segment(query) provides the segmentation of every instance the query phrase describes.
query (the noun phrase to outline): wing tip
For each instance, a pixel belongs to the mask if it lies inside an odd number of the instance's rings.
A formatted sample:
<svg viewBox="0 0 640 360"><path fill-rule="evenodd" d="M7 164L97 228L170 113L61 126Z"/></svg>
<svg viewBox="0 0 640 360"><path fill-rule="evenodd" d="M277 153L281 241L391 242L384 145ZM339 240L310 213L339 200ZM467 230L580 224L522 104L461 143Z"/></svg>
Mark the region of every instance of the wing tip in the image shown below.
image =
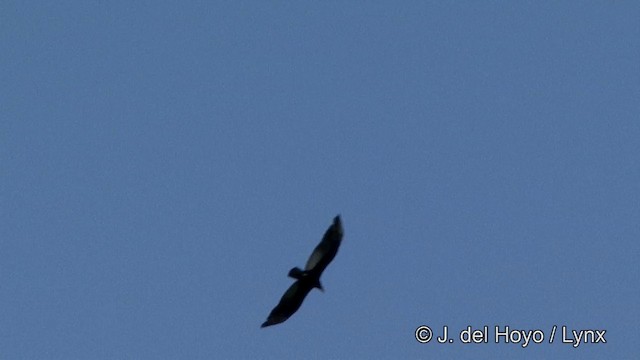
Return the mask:
<svg viewBox="0 0 640 360"><path fill-rule="evenodd" d="M332 226L338 233L342 235L344 231L343 228L340 214L338 214L338 215L334 217Z"/></svg>

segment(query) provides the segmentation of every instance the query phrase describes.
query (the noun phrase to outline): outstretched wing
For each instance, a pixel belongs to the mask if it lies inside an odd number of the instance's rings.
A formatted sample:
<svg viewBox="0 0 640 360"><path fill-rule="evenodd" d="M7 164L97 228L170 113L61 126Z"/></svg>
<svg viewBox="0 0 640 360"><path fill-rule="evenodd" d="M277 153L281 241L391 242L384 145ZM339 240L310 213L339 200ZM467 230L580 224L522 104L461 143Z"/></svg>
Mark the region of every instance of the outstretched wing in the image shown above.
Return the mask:
<svg viewBox="0 0 640 360"><path fill-rule="evenodd" d="M269 315L267 320L261 326L262 328L284 322L299 309L302 303L307 295L314 286L307 280L298 280L291 285L284 294L279 302Z"/></svg>
<svg viewBox="0 0 640 360"><path fill-rule="evenodd" d="M343 236L343 230L340 217L338 214L333 220L332 224L325 233L321 241L314 250L306 263L305 270L314 272L319 277L336 255Z"/></svg>

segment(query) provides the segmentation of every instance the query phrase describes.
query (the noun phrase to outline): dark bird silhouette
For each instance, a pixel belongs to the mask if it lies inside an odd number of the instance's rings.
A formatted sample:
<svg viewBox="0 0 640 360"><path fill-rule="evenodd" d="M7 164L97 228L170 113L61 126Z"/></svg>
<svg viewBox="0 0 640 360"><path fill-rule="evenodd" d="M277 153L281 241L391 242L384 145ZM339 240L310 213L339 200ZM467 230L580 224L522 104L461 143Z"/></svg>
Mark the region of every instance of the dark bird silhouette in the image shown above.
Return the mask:
<svg viewBox="0 0 640 360"><path fill-rule="evenodd" d="M325 233L321 241L316 247L309 258L303 271L296 266L290 270L288 275L296 280L287 290L261 327L265 327L281 323L285 321L299 309L306 296L314 287L324 291L320 278L323 272L336 255L343 236L343 230L340 216L336 216L333 220L332 224Z"/></svg>

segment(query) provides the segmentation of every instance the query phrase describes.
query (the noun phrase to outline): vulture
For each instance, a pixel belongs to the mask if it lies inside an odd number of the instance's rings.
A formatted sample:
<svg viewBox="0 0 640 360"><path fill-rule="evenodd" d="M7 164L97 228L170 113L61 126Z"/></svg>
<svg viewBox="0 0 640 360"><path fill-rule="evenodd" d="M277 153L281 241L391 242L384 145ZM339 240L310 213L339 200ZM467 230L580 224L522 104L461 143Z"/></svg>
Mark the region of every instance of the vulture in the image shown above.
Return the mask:
<svg viewBox="0 0 640 360"><path fill-rule="evenodd" d="M314 288L324 291L320 278L324 270L336 255L343 236L343 229L339 214L333 220L332 225L328 228L320 242L313 251L306 264L304 270L294 267L289 271L288 276L296 280L286 291L279 302L271 312L266 320L261 326L262 328L284 322L299 309L307 294Z"/></svg>

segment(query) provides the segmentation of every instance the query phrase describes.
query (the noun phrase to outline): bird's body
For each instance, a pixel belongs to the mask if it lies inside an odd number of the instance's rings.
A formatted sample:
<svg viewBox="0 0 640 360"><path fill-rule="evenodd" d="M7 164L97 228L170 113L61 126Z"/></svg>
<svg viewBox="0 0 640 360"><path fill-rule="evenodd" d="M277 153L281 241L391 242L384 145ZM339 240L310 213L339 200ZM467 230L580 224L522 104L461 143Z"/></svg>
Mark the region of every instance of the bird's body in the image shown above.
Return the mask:
<svg viewBox="0 0 640 360"><path fill-rule="evenodd" d="M309 258L305 266L305 271L295 267L289 271L289 276L297 280L287 290L276 307L272 310L267 320L260 327L264 327L284 322L299 309L307 294L314 288L324 290L320 282L320 277L328 265L336 255L343 236L343 231L340 216L336 216L333 220L333 223L325 233L321 241L316 247Z"/></svg>

